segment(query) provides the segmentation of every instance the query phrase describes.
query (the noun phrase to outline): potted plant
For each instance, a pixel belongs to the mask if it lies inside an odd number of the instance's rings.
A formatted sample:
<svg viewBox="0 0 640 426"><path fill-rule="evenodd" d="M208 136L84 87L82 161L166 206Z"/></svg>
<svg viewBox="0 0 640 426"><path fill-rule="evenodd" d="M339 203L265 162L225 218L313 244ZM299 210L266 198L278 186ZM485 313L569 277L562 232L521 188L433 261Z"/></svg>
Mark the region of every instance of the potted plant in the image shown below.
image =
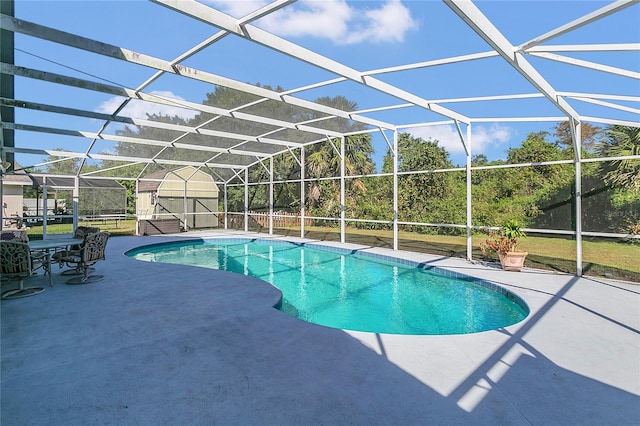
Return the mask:
<svg viewBox="0 0 640 426"><path fill-rule="evenodd" d="M520 271L524 264L524 261L529 252L516 250L520 238L526 237L526 235L521 229L517 221L513 220L508 220L499 231L492 231L484 242L479 245L484 256L491 252L495 252L498 256L503 269L509 271Z"/></svg>

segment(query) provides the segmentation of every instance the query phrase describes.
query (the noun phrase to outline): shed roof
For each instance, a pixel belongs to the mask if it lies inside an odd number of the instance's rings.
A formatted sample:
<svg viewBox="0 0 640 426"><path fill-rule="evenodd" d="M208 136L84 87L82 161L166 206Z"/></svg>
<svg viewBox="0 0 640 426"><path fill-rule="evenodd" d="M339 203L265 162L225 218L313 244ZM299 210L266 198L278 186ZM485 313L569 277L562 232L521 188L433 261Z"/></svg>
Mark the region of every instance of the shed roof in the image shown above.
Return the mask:
<svg viewBox="0 0 640 426"><path fill-rule="evenodd" d="M149 174L145 176L139 181L138 186L138 192L148 192L157 190L161 183L165 178L172 170L161 170ZM154 179L152 180L145 180L147 179Z"/></svg>
<svg viewBox="0 0 640 426"><path fill-rule="evenodd" d="M180 177L174 173L188 168L193 169L194 173L198 173L198 171L195 167L189 166L185 167L178 167L170 169L160 170L149 174L141 178L138 185L138 192L147 192L156 191L164 180L168 180L167 179L169 175L176 176L176 178ZM214 180L212 176L204 172L200 171L200 173L206 174L210 181L215 184ZM177 180L179 179L172 179Z"/></svg>

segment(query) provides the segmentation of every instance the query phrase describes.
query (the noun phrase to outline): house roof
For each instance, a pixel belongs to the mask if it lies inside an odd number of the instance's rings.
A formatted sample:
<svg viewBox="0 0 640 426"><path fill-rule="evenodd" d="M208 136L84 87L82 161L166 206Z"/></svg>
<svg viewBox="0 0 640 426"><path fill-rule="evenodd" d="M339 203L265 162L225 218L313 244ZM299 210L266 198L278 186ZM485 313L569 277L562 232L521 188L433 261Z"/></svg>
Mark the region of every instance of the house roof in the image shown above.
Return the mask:
<svg viewBox="0 0 640 426"><path fill-rule="evenodd" d="M29 185L33 185L33 181L22 168L17 162L14 162L14 166L12 170L16 171L8 174L3 175L2 178L3 184L7 184L22 185L22 186Z"/></svg>

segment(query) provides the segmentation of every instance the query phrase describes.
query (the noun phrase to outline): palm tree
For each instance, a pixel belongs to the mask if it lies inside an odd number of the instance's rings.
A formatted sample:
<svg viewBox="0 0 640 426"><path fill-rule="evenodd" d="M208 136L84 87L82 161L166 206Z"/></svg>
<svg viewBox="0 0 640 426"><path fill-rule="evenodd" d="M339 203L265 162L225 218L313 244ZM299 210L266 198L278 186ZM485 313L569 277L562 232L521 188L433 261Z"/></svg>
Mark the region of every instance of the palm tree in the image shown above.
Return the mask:
<svg viewBox="0 0 640 426"><path fill-rule="evenodd" d="M374 151L371 142L371 136L368 134L350 135L345 138L345 175L364 175L372 173L375 169L372 157ZM308 148L307 159L307 176L316 177L339 176L341 163L339 156L330 143L318 143ZM311 184L308 193L309 200L313 203L317 203L324 191L328 197L325 201L334 208L338 205L337 198L339 193L337 189L337 181L324 181ZM334 118L325 122L319 122L321 127L336 131L349 132L364 130L365 126L361 123L353 122L340 118ZM316 103L332 107L347 112L353 112L357 110L357 103L349 100L343 96L325 97L316 99ZM349 179L347 185L347 197L352 197L356 191L365 192L367 188L361 179ZM332 141L336 149L340 150L341 141L336 139Z"/></svg>
<svg viewBox="0 0 640 426"><path fill-rule="evenodd" d="M347 136L345 140L345 175L366 175L374 172L374 164L372 160L373 148L371 144L371 136L366 134ZM340 176L341 159L329 143L322 143L310 147L310 152L307 157L307 173L309 177L319 177ZM366 192L366 186L360 178L347 180L347 196L352 196L355 191ZM309 189L309 198L313 203L318 201L322 191L320 182L314 182ZM333 180L329 186L337 196L337 183ZM333 143L338 151L340 149L340 141L335 139Z"/></svg>
<svg viewBox="0 0 640 426"><path fill-rule="evenodd" d="M598 150L601 157L617 157L640 156L640 127L613 125L605 131L606 138L602 142ZM612 186L632 189L636 191L640 191L640 159L617 159L607 163L603 163L602 169L605 174L604 176L606 183Z"/></svg>

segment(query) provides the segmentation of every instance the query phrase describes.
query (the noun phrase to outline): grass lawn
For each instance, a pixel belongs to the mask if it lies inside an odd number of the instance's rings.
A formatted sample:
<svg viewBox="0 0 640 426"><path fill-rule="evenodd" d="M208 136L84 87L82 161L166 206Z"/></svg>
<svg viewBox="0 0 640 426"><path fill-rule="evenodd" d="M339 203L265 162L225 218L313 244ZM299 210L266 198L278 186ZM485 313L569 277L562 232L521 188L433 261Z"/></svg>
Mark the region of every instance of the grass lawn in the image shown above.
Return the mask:
<svg viewBox="0 0 640 426"><path fill-rule="evenodd" d="M640 282L640 244L632 244L612 239L583 239L583 270L585 275L606 277L636 282ZM576 272L576 245L574 240L570 238L529 236L521 241L519 248L529 253L524 266L535 268L572 273ZM399 248L403 250L428 253L445 256L466 258L466 236L433 235L399 231ZM355 229L347 227L346 242L379 247L392 248L393 235L391 231ZM79 225L92 225L109 232L112 236L127 235L135 235L135 220L122 220L117 223L113 221L83 223ZM339 242L340 236L339 228L305 226L305 234L306 238ZM73 224L51 224L46 227L49 234L73 234ZM482 255L478 247L484 237L476 234L473 238L473 255L475 259L483 259ZM274 230L275 234L300 236L299 228L279 228ZM35 226L28 230L29 239L42 239L42 226ZM497 260L495 257L487 260Z"/></svg>
<svg viewBox="0 0 640 426"><path fill-rule="evenodd" d="M640 282L640 245L609 239L588 240L583 238L583 271L585 275L598 276ZM576 241L570 238L529 236L521 240L519 249L529 252L525 265L534 268L572 273L576 273ZM399 249L410 251L466 258L466 236L433 235L399 231ZM346 242L381 247L392 248L393 235L391 231L369 230L346 228ZM338 228L332 228L305 226L305 237L314 239L339 241L340 233ZM473 259L484 259L478 245L486 238L481 235L473 235ZM299 236L299 228L293 229L281 228L273 231L280 234ZM486 259L497 261L497 255Z"/></svg>
<svg viewBox="0 0 640 426"><path fill-rule="evenodd" d="M104 222L99 221L93 222L80 222L79 226L94 226L99 227L101 231L108 231L112 236L129 235L135 235L136 220L132 219L130 220L121 220L117 222L114 220L108 220ZM47 234L73 234L73 224L47 224ZM28 229L28 233L29 239L34 240L42 239L43 230L43 226L33 226Z"/></svg>

